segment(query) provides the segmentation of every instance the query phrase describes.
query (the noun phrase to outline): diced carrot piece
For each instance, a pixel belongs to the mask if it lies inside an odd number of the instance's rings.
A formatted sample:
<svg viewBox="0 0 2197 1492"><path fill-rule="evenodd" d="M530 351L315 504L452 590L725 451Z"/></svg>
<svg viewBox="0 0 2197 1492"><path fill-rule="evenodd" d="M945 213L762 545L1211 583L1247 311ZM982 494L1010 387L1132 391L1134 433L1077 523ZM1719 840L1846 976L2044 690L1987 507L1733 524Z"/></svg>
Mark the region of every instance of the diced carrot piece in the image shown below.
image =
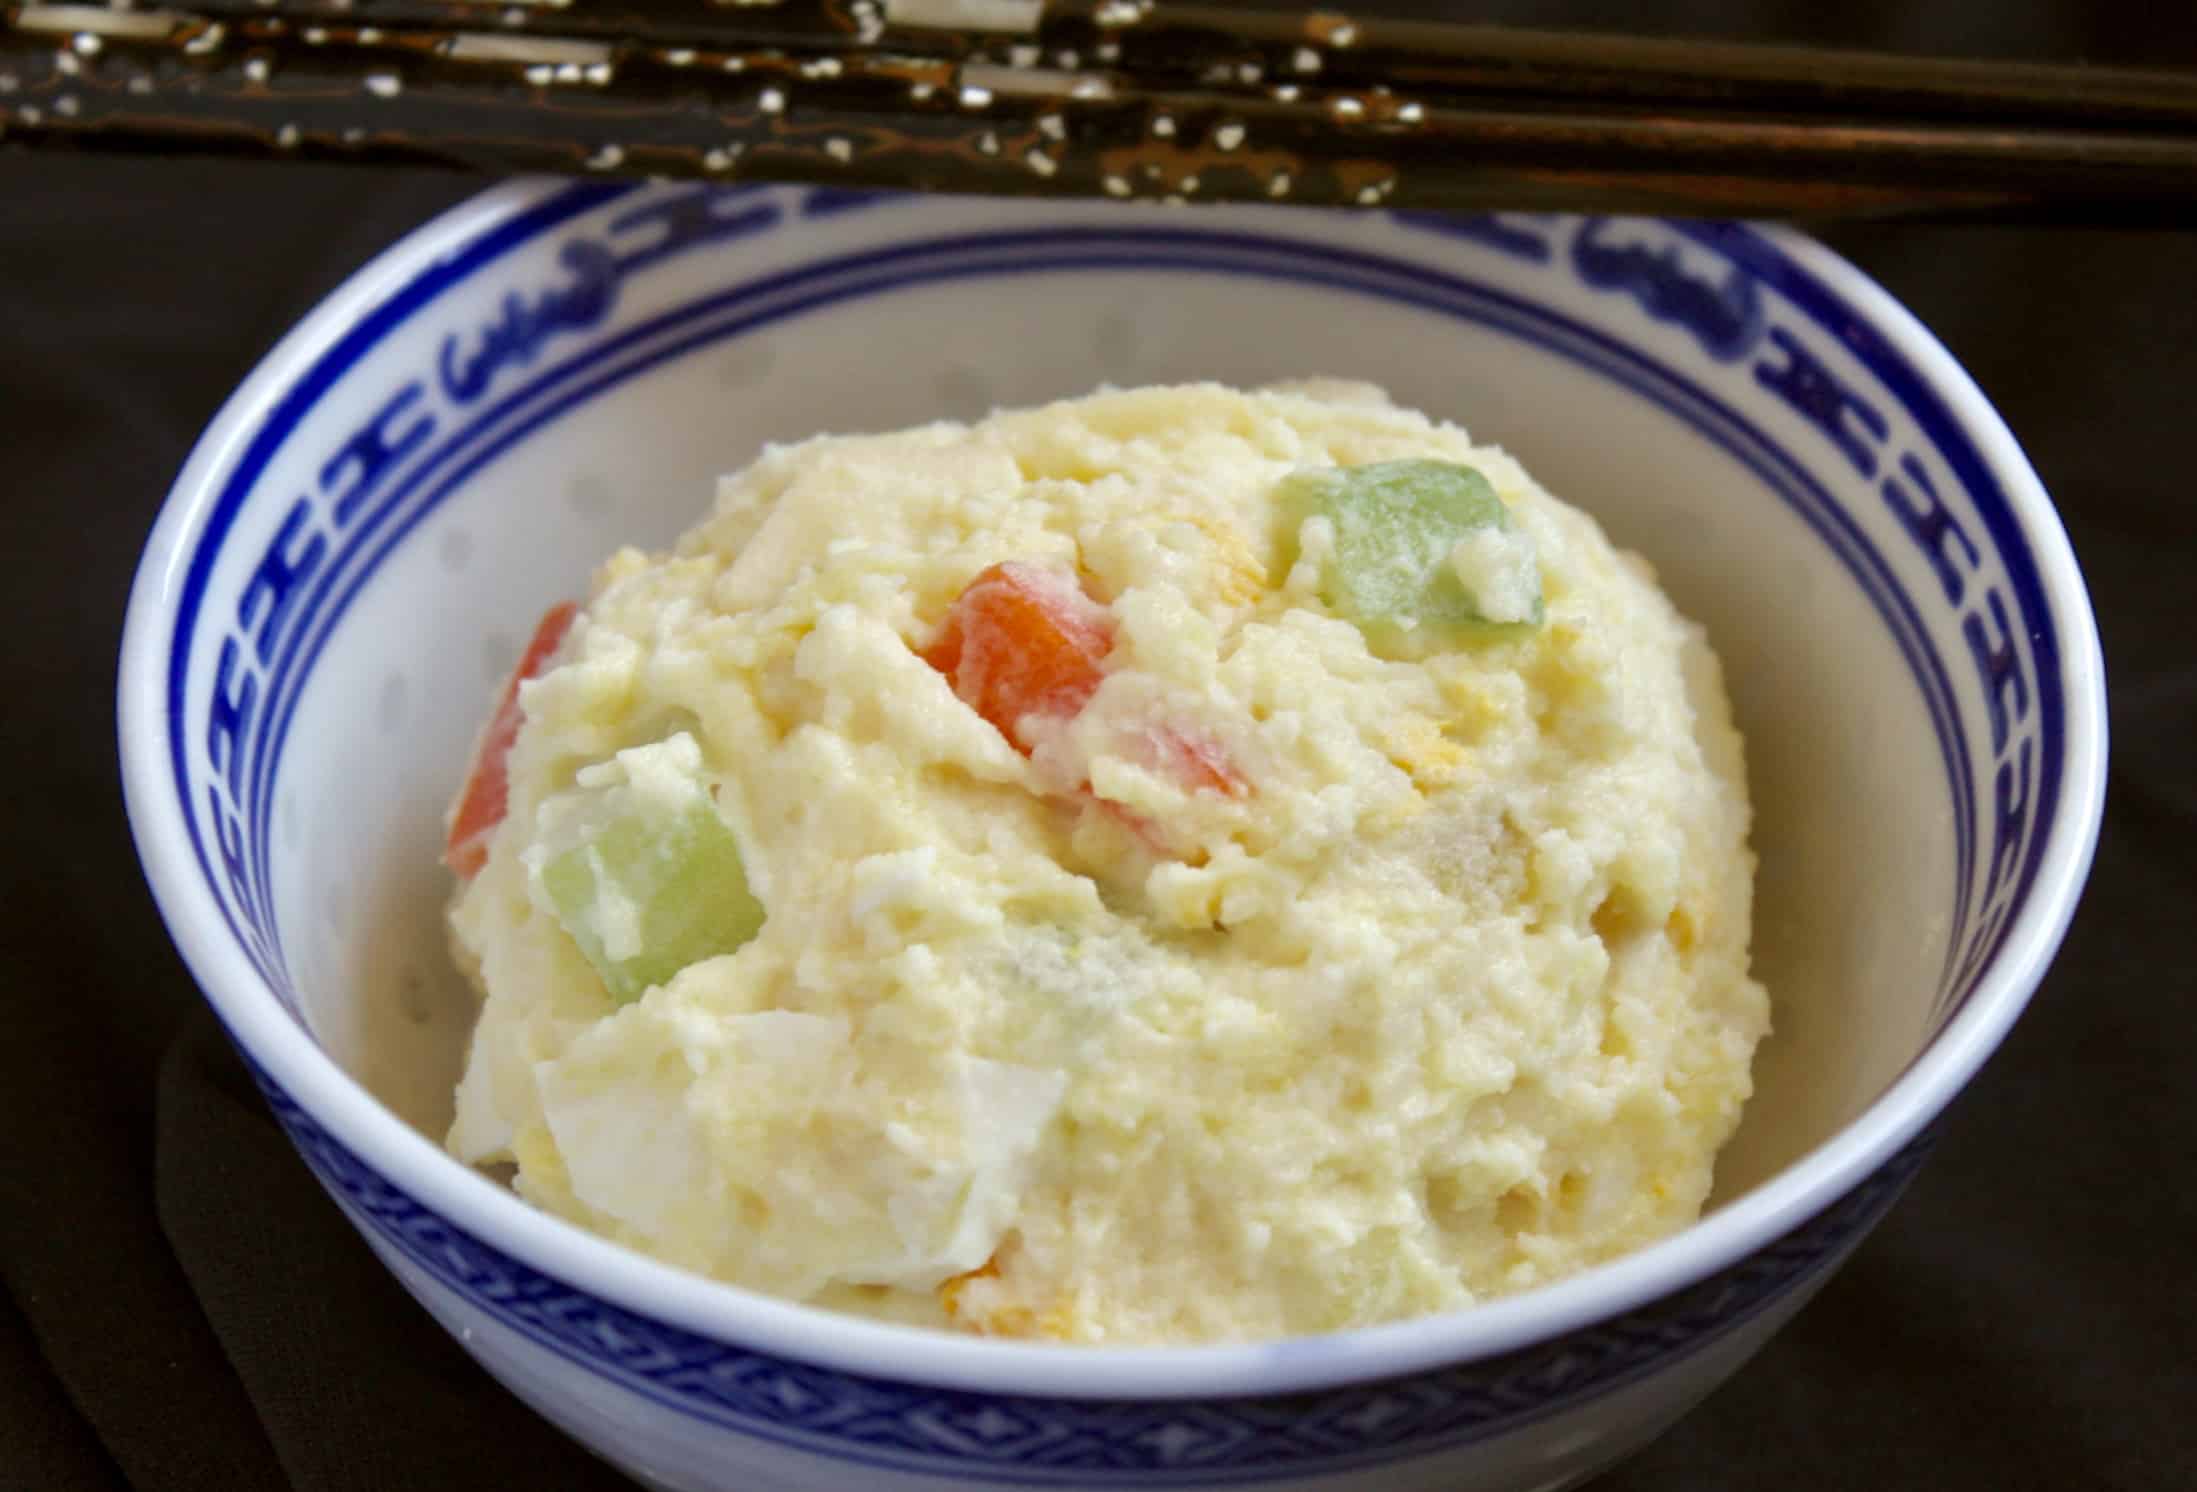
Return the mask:
<svg viewBox="0 0 2197 1492"><path fill-rule="evenodd" d="M1145 738L1151 750L1151 764L1161 766L1192 791L1210 789L1230 797L1243 797L1249 785L1216 743L1165 726L1148 731ZM1175 853L1172 838L1160 824L1119 802L1094 797L1087 782L1082 790L1109 817L1129 831L1156 857Z"/></svg>
<svg viewBox="0 0 2197 1492"><path fill-rule="evenodd" d="M1156 733L1156 740L1162 757L1180 780L1193 790L1210 789L1229 797L1241 797L1247 789L1247 783L1217 743L1170 728L1163 728Z"/></svg>
<svg viewBox="0 0 2197 1492"><path fill-rule="evenodd" d="M1097 797L1086 782L1080 790L1080 797L1094 805L1103 816L1117 824L1141 843L1146 850L1156 857L1165 857L1171 854L1170 838L1160 825L1140 812L1114 800Z"/></svg>
<svg viewBox="0 0 2197 1492"><path fill-rule="evenodd" d="M993 566L970 581L953 604L939 637L922 656L950 679L957 695L1027 755L1034 743L1024 738L1020 724L1029 717L1066 718L1078 713L1103 681L1100 663L1112 646L1113 626L1105 608L1085 595L1073 577L1034 565L1010 562Z"/></svg>
<svg viewBox="0 0 2197 1492"><path fill-rule="evenodd" d="M578 609L572 603L561 603L545 613L500 696L496 710L477 745L472 771L450 817L444 858L447 865L461 877L470 878L485 864L489 839L506 814L508 802L507 759L523 719L518 695L521 684L541 672L567 633Z"/></svg>
<svg viewBox="0 0 2197 1492"><path fill-rule="evenodd" d="M1022 729L1031 718L1067 719L1079 713L1104 680L1100 664L1112 647L1114 628L1108 609L1085 594L1071 575L1037 566L1008 561L975 576L956 599L937 637L921 656L949 679L957 695L1027 755L1035 746ZM1144 763L1167 772L1193 791L1209 789L1234 798L1245 794L1249 786L1219 745L1201 736L1163 725L1142 733ZM1121 804L1096 798L1086 783L1076 796L1094 802L1159 856L1169 853L1169 837L1161 827Z"/></svg>

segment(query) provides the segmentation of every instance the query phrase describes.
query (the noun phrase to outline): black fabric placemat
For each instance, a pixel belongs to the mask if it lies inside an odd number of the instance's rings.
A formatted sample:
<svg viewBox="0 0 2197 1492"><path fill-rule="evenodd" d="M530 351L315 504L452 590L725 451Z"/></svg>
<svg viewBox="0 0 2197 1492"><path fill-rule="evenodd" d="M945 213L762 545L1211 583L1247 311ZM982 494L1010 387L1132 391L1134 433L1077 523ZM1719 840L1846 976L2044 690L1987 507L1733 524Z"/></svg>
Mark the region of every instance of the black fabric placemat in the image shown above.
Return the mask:
<svg viewBox="0 0 2197 1492"><path fill-rule="evenodd" d="M194 437L259 355L346 272L476 184L433 174L0 156L0 521L9 582L0 591L6 890L0 909L7 1017L0 1042L0 1488L158 1492L624 1486L490 1382L386 1276L289 1151L211 1023L158 922L128 842L117 788L111 690L126 585L158 502ZM1828 234L1935 328L2001 406L2060 502L2102 616L2111 680L2115 760L2107 825L2089 895L2058 965L2010 1041L1950 1115L1938 1153L1904 1202L1801 1318L1705 1408L1600 1485L1614 1492L1733 1489L2160 1488L2197 1485L2197 1111L2190 1076L2197 1001L2186 950L2197 907L2197 461L2197 235L1876 228ZM1976 11L1849 6L1834 25L1811 7L1696 3L1667 19L1708 30L1999 51L2197 61L2197 24L2185 7L2085 7L2071 0ZM1499 13L1626 23L1622 6L1498 6Z"/></svg>

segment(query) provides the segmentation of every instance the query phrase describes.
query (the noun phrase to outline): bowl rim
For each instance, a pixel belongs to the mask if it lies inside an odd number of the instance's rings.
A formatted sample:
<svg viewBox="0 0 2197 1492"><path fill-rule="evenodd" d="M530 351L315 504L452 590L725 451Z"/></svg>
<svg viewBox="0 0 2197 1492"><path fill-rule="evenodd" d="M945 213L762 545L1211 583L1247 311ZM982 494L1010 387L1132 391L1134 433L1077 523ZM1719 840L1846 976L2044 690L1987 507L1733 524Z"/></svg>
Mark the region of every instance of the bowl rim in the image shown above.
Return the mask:
<svg viewBox="0 0 2197 1492"><path fill-rule="evenodd" d="M2035 990L2068 928L2096 847L2103 809L2108 730L2101 645L2077 561L2051 500L2002 418L1952 354L1882 287L1826 246L1780 225L1744 229L1870 321L1942 403L1999 485L2034 562L2056 629L2066 707L2062 794L2028 894L1962 1008L1861 1115L1773 1178L1668 1238L1562 1281L1458 1312L1269 1343L1122 1347L1004 1342L870 1320L763 1295L663 1264L541 1211L452 1157L380 1105L286 1011L231 937L197 866L165 769L167 727L163 643L175 615L183 572L225 473L295 379L362 317L425 269L570 185L525 178L491 187L415 228L347 278L265 354L203 432L165 498L131 586L117 674L117 720L126 812L156 904L190 972L235 1042L334 1139L439 1216L564 1286L709 1340L869 1378L1019 1398L1189 1400L1299 1393L1463 1365L1532 1347L1673 1295L1763 1249L1845 1196L1920 1134L1994 1051Z"/></svg>

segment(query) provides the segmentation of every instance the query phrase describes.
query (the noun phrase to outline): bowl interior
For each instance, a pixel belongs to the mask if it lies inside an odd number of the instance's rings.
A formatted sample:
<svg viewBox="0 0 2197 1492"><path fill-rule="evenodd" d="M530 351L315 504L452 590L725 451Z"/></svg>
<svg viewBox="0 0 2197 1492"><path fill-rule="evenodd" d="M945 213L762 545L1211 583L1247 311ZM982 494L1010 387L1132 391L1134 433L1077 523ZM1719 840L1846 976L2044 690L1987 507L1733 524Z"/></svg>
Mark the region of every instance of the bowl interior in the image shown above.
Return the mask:
<svg viewBox="0 0 2197 1492"><path fill-rule="evenodd" d="M2022 540L1954 431L1878 363L1852 306L1821 308L1793 241L1661 224L1530 218L1437 227L1407 218L866 199L789 190L527 188L438 248L389 267L374 302L403 305L294 417L271 399L220 469L233 519L202 534L201 604L178 632L179 766L228 915L278 991L327 1051L408 1122L440 1139L473 1005L446 952L438 825L477 728L531 621L619 544L663 545L705 510L716 479L777 439L908 424L1124 384L1212 378L1246 384L1319 373L1364 378L1513 452L1546 484L1645 555L1721 654L1746 740L1760 859L1754 956L1776 1012L1742 1130L1719 1164L1719 1204L1775 1176L1854 1119L1917 1055L1957 1007L2025 889L2050 810L2057 690ZM1984 666L2003 644L2018 689Z"/></svg>

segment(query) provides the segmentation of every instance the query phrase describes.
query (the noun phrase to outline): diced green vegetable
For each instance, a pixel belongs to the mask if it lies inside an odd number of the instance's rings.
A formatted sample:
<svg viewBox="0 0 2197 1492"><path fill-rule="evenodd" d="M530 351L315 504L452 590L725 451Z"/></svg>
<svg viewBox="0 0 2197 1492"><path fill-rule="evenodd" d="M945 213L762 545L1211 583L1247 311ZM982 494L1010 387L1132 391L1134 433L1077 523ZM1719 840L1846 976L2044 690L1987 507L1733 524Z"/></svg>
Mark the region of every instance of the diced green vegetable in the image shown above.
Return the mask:
<svg viewBox="0 0 2197 1492"><path fill-rule="evenodd" d="M1286 574L1301 556L1307 520L1325 519L1332 545L1321 566L1318 593L1337 614L1357 624L1378 651L1407 653L1527 633L1543 621L1543 600L1531 539L1514 522L1484 475L1467 466L1426 459L1300 472L1284 480L1277 495L1281 524L1278 574Z"/></svg>
<svg viewBox="0 0 2197 1492"><path fill-rule="evenodd" d="M735 837L717 812L700 774L699 749L683 733L657 745L621 752L616 760L583 774L580 788L544 806L541 850L530 858L542 894L618 1002L628 1002L691 964L736 950L760 931L766 912L750 891Z"/></svg>

